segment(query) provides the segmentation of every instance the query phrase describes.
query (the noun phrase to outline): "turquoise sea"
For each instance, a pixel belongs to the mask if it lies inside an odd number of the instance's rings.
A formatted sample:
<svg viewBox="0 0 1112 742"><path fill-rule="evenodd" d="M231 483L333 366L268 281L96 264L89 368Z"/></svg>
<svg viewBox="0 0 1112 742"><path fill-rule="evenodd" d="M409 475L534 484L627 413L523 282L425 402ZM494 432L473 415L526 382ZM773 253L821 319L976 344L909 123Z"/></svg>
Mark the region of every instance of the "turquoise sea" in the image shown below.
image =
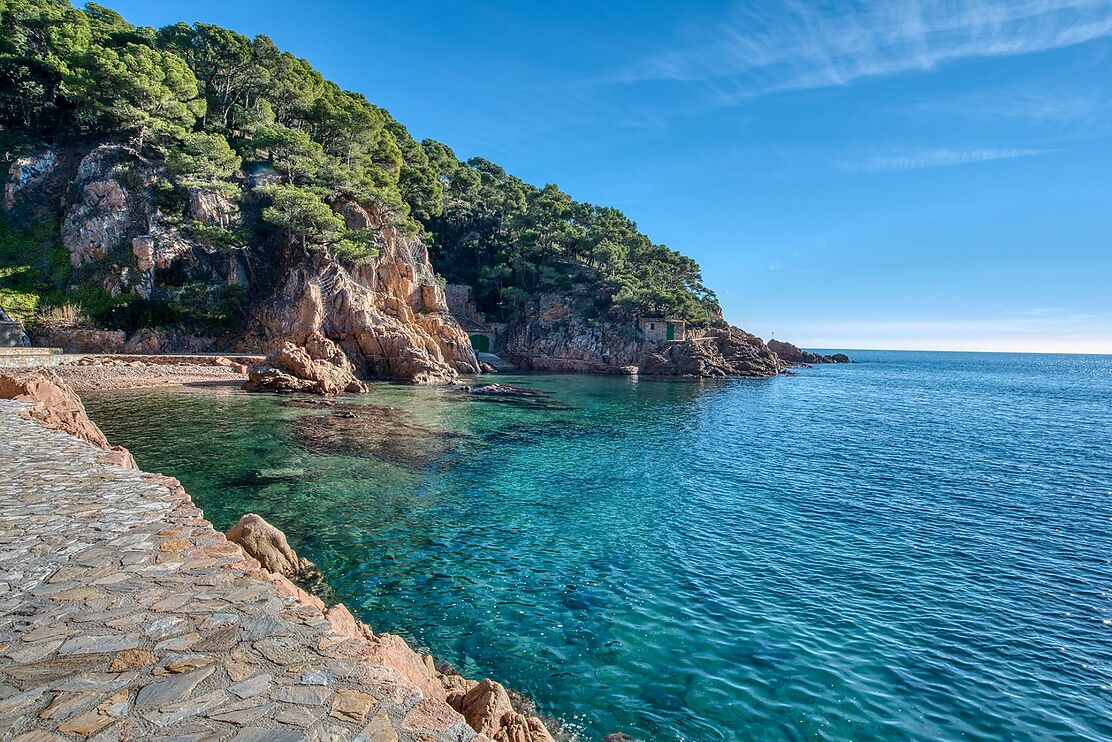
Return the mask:
<svg viewBox="0 0 1112 742"><path fill-rule="evenodd" d="M376 630L397 632L473 677L490 676L536 699L540 709L589 741L618 730L648 740L1112 740L1112 357L859 351L856 365L818 367L775 379L686 382L561 375L502 376L496 380L537 389L546 396L513 401L472 398L456 390L383 384L351 403L371 406L360 415L279 397L172 391L86 395L91 416L146 469L177 475L218 528L228 528L243 512L256 511L287 532L296 549L323 568L335 594Z"/></svg>

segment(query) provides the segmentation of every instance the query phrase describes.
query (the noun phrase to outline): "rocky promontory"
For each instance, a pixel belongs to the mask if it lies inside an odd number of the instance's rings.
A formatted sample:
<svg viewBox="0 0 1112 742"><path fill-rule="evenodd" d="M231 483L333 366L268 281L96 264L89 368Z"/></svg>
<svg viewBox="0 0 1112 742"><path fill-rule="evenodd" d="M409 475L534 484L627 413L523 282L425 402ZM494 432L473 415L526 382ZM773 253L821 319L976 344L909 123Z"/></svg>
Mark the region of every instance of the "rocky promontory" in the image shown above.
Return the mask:
<svg viewBox="0 0 1112 742"><path fill-rule="evenodd" d="M788 366L797 366L815 364L850 363L850 359L845 353L837 353L829 355L824 355L803 350L791 343L774 339L770 339L766 345Z"/></svg>

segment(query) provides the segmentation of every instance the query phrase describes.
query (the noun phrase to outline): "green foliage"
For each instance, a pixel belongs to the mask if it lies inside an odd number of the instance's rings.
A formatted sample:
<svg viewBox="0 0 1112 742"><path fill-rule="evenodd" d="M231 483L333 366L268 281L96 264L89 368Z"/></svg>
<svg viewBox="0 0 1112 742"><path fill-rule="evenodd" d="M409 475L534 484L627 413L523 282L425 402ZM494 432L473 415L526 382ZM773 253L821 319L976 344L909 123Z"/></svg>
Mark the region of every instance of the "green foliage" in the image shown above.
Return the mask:
<svg viewBox="0 0 1112 742"><path fill-rule="evenodd" d="M198 283L190 283L177 290L168 307L170 314L168 324L193 326L198 329L216 330L229 328L243 317L246 294L244 287L237 285Z"/></svg>
<svg viewBox="0 0 1112 742"><path fill-rule="evenodd" d="M267 190L272 201L271 205L262 210L262 219L286 231L306 248L310 244L323 244L339 239L343 230L343 221L313 192L290 185L282 185Z"/></svg>
<svg viewBox="0 0 1112 742"><path fill-rule="evenodd" d="M166 165L170 172L181 175L190 175L204 180L227 178L240 167L241 160L222 135L203 132L191 132L183 137L181 143L171 149L166 158Z"/></svg>
<svg viewBox="0 0 1112 742"><path fill-rule="evenodd" d="M355 263L370 263L378 254L378 249L374 243L375 233L370 230L349 230L344 233L343 237L332 245L333 255L340 259Z"/></svg>
<svg viewBox="0 0 1112 742"><path fill-rule="evenodd" d="M462 163L447 146L430 140L419 143L388 112L324 79L309 63L281 50L266 36L249 37L214 25L178 23L158 30L134 27L111 9L92 3L78 11L66 0L0 0L0 126L4 157L9 157L27 142L91 133L101 139L132 140L147 157L162 157L173 179L154 184L155 199L166 218L182 220L185 209L183 184L198 183L239 197L241 185L229 181L241 167L255 183L274 184L256 189L270 199L261 216L305 247L326 247L342 259L360 263L375 257L374 239L348 233L330 206L354 200L403 233L426 238L438 269L452 281L471 284L483 310L503 317L545 291L574 292L590 300L586 304L621 318L642 314L670 314L698 323L716 321L720 309L694 261L646 237L620 210L578 202L552 184L537 189L481 157ZM245 233L192 224L193 237L218 250L246 245ZM219 312L180 298L174 316L216 317ZM155 310L129 300L127 307L100 307L107 312L151 313ZM41 269L32 266L31 275L54 291L59 284L43 279Z"/></svg>
<svg viewBox="0 0 1112 742"><path fill-rule="evenodd" d="M242 249L246 247L252 236L250 230L243 228L226 228L214 225L209 225L194 220L189 226L190 233L197 241L211 248L224 252L229 252L235 249Z"/></svg>
<svg viewBox="0 0 1112 742"><path fill-rule="evenodd" d="M85 314L96 321L114 326L123 326L118 323L119 318L126 314L126 307L139 300L134 294L123 294L115 298L99 285L85 283L79 285L67 294L68 300L81 305Z"/></svg>
<svg viewBox="0 0 1112 742"><path fill-rule="evenodd" d="M439 269L453 282L471 284L482 309L504 317L532 297L548 291L596 293L607 308L627 317L639 314L669 314L700 324L712 321L720 314L715 295L704 286L697 263L662 245L653 244L627 217L615 209L576 202L551 183L540 190L510 175L495 164L479 158L461 164L447 146L427 139L423 144L431 165L439 170L443 184L443 214L425 221L434 239L431 249Z"/></svg>
<svg viewBox="0 0 1112 742"><path fill-rule="evenodd" d="M164 178L155 182L153 187L154 201L163 219L168 219L174 222L180 222L184 217L184 213L188 203L188 194L184 188L168 179Z"/></svg>
<svg viewBox="0 0 1112 742"><path fill-rule="evenodd" d="M60 295L60 289L69 278L71 270L67 250L58 242L56 222L43 222L26 229L18 229L0 221L0 305L23 321L29 320L40 305L54 302Z"/></svg>

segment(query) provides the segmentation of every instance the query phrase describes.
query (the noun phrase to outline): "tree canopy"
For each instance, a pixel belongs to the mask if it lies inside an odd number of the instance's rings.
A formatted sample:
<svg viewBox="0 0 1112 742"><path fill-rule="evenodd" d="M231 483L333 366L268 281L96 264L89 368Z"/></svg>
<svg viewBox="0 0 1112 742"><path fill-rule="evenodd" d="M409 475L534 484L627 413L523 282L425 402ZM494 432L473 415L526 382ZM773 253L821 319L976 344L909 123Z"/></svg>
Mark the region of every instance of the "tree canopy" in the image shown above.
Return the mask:
<svg viewBox="0 0 1112 742"><path fill-rule="evenodd" d="M717 317L718 306L693 260L652 241L617 209L578 202L552 184L534 187L480 157L461 162L448 146L429 140L418 142L385 110L327 80L306 61L281 50L266 36L249 37L214 25L177 23L159 30L134 26L109 8L93 3L77 10L66 0L0 0L0 126L33 140L52 142L78 137L129 142L146 157L164 161L172 176L205 181L238 180L265 172L280 182L268 188L262 216L305 247L331 248L344 259L366 259L375 253L369 236L347 232L331 207L345 200L356 200L402 230L426 237L437 269L451 281L471 284L483 309L504 316L515 306L543 292L576 290L592 297L603 311L674 314L699 323Z"/></svg>

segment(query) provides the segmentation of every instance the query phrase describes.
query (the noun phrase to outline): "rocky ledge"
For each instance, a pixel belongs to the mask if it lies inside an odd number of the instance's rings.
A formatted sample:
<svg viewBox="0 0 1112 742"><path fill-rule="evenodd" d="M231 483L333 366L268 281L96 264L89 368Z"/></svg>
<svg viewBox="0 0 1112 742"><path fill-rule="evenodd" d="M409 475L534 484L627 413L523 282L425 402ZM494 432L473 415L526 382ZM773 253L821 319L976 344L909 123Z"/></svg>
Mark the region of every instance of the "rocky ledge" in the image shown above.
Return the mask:
<svg viewBox="0 0 1112 742"><path fill-rule="evenodd" d="M780 360L787 366L803 366L813 364L844 363L851 363L850 357L843 353L837 353L830 355L823 355L803 350L792 343L772 339L767 342L768 348L775 353Z"/></svg>
<svg viewBox="0 0 1112 742"><path fill-rule="evenodd" d="M37 372L0 379L0 478L0 644L0 738L16 740L210 739L244 741L328 740L545 742L553 739L540 721L515 709L505 688L490 680L478 682L437 671L431 659L412 650L400 637L371 631L340 604L328 606L285 576L301 577L312 567L294 554L282 536L259 518L240 523L231 533L263 562L215 530L175 479L136 470L123 449L111 450L99 429L85 417L80 401L59 378Z"/></svg>

